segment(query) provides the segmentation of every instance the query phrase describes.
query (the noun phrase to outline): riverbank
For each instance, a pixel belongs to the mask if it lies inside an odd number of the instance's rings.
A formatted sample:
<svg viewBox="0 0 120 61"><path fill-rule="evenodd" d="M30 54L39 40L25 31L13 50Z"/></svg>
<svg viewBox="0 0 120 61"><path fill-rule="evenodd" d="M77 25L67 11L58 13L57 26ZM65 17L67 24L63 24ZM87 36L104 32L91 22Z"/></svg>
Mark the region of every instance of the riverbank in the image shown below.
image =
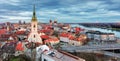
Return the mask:
<svg viewBox="0 0 120 61"><path fill-rule="evenodd" d="M76 56L80 57L86 60L87 61L110 61L113 57L108 56L100 54L91 53L83 52L78 52L74 53L70 53ZM117 59L117 61L120 61L120 59Z"/></svg>
<svg viewBox="0 0 120 61"><path fill-rule="evenodd" d="M118 26L114 26L110 24L101 24L97 23L99 24L79 24L85 27L93 28L91 27L104 29L115 31L120 31L120 28Z"/></svg>
<svg viewBox="0 0 120 61"><path fill-rule="evenodd" d="M118 28L116 28L108 26L103 27L99 27L95 26L98 24L91 26L86 26L79 24L80 25L76 24L72 24L74 25L71 24L72 28L73 27L77 27L76 26L86 30L93 30L107 33L114 33L117 38L120 38L120 30L119 32L120 29ZM111 61L109 60L114 58L113 57L105 55L98 54L94 53L80 52L75 52L77 53L70 53L72 54L82 58L86 60L87 61ZM120 61L120 59L116 60L111 60L114 61ZM120 53L119 51L118 53ZM101 26L102 26L102 25L101 24Z"/></svg>

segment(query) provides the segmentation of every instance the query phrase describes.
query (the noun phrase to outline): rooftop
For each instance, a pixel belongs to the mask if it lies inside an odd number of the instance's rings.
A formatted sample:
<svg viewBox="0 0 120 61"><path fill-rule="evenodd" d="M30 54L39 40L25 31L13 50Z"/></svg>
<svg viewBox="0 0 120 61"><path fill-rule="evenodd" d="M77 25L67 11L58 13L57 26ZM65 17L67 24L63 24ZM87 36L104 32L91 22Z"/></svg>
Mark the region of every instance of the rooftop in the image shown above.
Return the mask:
<svg viewBox="0 0 120 61"><path fill-rule="evenodd" d="M78 57L66 52L58 50L51 50L56 54L54 56L50 54L46 55L45 53L44 56L48 56L50 58L56 61L69 61L67 60L72 61L86 61L83 59Z"/></svg>

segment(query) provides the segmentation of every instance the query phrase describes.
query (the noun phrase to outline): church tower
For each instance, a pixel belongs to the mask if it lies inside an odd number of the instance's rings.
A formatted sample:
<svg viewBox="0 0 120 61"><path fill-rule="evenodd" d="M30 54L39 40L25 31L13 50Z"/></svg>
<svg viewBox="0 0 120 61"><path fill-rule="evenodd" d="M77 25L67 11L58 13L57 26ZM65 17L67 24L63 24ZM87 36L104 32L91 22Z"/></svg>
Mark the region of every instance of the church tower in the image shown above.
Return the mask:
<svg viewBox="0 0 120 61"><path fill-rule="evenodd" d="M38 22L37 21L35 9L35 5L34 5L33 9L34 7L33 12L33 14L31 22L31 32L34 32L32 33L37 32L37 24Z"/></svg>
<svg viewBox="0 0 120 61"><path fill-rule="evenodd" d="M31 32L28 36L28 41L31 42L37 42L42 43L42 40L39 34L38 33L38 28L37 23L38 25L36 14L35 10L35 6L34 4L33 10L33 14L31 22Z"/></svg>

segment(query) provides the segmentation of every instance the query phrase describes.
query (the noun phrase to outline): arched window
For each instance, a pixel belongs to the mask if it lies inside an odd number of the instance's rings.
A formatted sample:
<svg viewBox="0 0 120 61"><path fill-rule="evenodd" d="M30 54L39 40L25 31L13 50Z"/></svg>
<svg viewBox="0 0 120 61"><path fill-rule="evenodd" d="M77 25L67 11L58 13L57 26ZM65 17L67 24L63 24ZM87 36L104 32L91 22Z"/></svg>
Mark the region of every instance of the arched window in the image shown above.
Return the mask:
<svg viewBox="0 0 120 61"><path fill-rule="evenodd" d="M35 34L34 37L35 39Z"/></svg>
<svg viewBox="0 0 120 61"><path fill-rule="evenodd" d="M34 25L33 27L35 28L37 26Z"/></svg>

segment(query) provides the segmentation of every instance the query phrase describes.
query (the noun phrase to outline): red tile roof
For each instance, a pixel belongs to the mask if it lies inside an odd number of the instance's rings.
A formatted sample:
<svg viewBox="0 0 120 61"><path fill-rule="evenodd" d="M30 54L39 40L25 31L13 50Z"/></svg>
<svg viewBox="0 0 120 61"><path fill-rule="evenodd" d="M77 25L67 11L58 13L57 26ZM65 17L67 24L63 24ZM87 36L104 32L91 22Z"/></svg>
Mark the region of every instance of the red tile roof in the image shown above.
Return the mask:
<svg viewBox="0 0 120 61"><path fill-rule="evenodd" d="M8 31L5 29L0 29L0 35L3 34L4 34Z"/></svg>
<svg viewBox="0 0 120 61"><path fill-rule="evenodd" d="M41 35L40 37L43 39L48 39L50 37L47 35Z"/></svg>
<svg viewBox="0 0 120 61"><path fill-rule="evenodd" d="M50 29L43 29L38 32L50 32L52 30Z"/></svg>
<svg viewBox="0 0 120 61"><path fill-rule="evenodd" d="M22 42L18 42L16 48L17 51L23 51L24 50Z"/></svg>
<svg viewBox="0 0 120 61"><path fill-rule="evenodd" d="M25 34L25 31L17 31L16 33L17 35L21 35Z"/></svg>
<svg viewBox="0 0 120 61"><path fill-rule="evenodd" d="M56 37L52 37L54 38L50 38L46 40L45 39L45 43L55 43L59 42L59 39Z"/></svg>

